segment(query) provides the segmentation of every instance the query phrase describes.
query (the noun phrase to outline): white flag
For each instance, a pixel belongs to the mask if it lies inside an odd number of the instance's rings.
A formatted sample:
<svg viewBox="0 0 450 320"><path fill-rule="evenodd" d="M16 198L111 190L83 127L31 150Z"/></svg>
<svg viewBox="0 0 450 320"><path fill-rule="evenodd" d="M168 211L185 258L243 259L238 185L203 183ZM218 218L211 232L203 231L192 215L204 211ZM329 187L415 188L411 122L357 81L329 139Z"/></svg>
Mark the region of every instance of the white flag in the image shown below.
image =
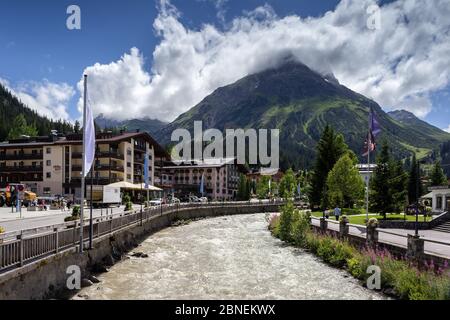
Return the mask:
<svg viewBox="0 0 450 320"><path fill-rule="evenodd" d="M84 159L85 173L85 177L87 176L92 166L94 160L95 154L95 129L93 116L92 109L90 103L87 103L86 108L86 115L85 119L86 123L84 125L84 132L83 132L85 139L85 155Z"/></svg>

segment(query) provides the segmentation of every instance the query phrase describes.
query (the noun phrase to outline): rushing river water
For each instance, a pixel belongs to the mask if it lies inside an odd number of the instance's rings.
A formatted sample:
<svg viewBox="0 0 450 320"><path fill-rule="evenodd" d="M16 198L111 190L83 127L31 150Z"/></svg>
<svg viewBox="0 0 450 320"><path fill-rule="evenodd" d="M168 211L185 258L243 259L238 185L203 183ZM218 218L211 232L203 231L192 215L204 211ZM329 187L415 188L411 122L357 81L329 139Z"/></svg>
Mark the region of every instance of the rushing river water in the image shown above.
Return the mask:
<svg viewBox="0 0 450 320"><path fill-rule="evenodd" d="M118 263L107 272L98 277L102 282L82 290L80 294L91 299L283 299L383 299L383 296L364 288L345 272L325 265L312 255L304 251L291 247L272 237L268 230L264 214L229 216L202 220L178 227L167 228L149 237L136 251L147 253L149 258L131 258Z"/></svg>

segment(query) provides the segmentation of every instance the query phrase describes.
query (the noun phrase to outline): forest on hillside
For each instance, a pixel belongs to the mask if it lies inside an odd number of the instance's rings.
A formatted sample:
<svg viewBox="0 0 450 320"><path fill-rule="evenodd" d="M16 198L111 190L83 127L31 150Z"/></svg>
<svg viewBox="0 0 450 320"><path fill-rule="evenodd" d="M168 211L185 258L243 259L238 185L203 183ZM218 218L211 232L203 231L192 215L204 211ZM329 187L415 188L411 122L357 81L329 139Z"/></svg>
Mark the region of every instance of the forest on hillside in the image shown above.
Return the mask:
<svg viewBox="0 0 450 320"><path fill-rule="evenodd" d="M39 115L37 113L26 106L16 97L9 92L5 87L0 84L0 141L5 141L8 137L17 138L18 128L14 128L15 124L19 123L23 125L24 124L26 129L22 134L35 133L41 136L45 136L50 134L52 130L56 130L61 133L69 133L74 131L72 124L66 121L62 120L55 121ZM21 115L24 117L17 117Z"/></svg>

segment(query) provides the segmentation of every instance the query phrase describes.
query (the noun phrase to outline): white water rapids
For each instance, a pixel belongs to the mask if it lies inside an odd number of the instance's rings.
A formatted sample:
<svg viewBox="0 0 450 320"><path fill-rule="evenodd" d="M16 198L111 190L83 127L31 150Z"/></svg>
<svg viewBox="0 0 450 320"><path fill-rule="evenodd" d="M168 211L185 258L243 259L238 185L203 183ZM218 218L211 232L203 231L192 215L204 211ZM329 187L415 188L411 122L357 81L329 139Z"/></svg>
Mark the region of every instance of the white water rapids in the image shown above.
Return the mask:
<svg viewBox="0 0 450 320"><path fill-rule="evenodd" d="M111 268L109 272L98 276L101 282L81 291L79 295L93 299L282 299L293 299L297 300L310 299L385 299L382 295L364 288L354 279L345 272L328 266L310 253L288 246L279 240L272 237L268 230L264 214L254 214L213 218L194 222L184 226L167 228L149 237L135 250L148 254L148 258L132 258L121 261Z"/></svg>

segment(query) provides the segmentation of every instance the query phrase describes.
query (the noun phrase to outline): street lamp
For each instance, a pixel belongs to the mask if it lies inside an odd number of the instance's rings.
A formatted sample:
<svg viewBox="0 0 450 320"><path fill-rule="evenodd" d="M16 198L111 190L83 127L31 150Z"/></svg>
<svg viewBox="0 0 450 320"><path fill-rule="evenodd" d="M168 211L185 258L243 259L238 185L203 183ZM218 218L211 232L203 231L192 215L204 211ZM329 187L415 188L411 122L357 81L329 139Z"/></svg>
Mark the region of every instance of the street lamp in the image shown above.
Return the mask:
<svg viewBox="0 0 450 320"><path fill-rule="evenodd" d="M426 163L422 160L423 161L417 161L415 165L417 166L417 170L416 189L416 198L415 211L416 215L415 228L415 236L418 237L419 237L418 223L418 219L420 207L420 183L421 179L420 168L420 163Z"/></svg>

